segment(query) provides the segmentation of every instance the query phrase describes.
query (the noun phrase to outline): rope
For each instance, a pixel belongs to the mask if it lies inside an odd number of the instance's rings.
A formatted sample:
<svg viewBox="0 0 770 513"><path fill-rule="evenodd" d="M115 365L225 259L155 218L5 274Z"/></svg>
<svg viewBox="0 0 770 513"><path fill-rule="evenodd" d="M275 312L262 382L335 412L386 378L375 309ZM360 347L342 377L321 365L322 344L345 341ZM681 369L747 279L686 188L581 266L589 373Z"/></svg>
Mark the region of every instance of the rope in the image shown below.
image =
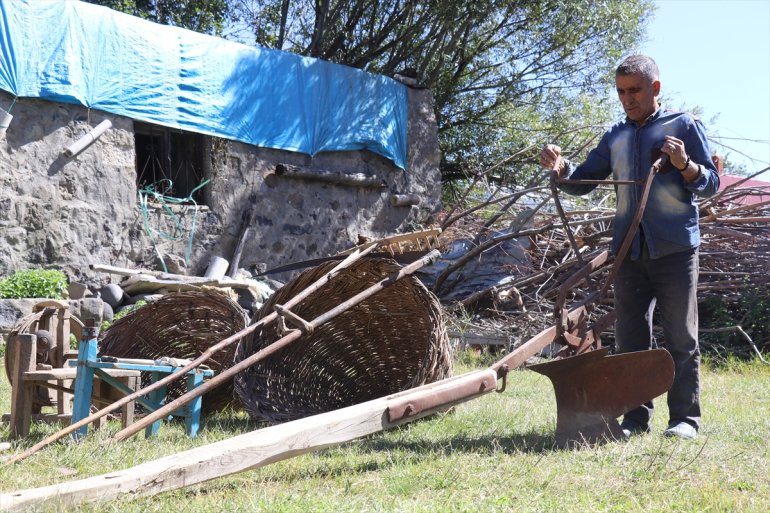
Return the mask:
<svg viewBox="0 0 770 513"><path fill-rule="evenodd" d="M186 198L180 198L164 195L161 190L165 191L172 190L173 184L170 179L164 179L146 186L138 191L140 208L142 213L144 227L153 245L154 250L162 265L164 272L169 272L158 246L159 237L174 241L183 240L179 234L185 231L182 221L170 208L169 204L179 204L190 202L194 205L192 225L190 229L185 255L185 265L189 267L195 230L197 225L197 219L199 208L193 197L197 191L208 183L211 179L206 179L192 190ZM173 235L154 228L150 226L148 202L150 198L161 204L162 210L173 220L174 231Z"/></svg>

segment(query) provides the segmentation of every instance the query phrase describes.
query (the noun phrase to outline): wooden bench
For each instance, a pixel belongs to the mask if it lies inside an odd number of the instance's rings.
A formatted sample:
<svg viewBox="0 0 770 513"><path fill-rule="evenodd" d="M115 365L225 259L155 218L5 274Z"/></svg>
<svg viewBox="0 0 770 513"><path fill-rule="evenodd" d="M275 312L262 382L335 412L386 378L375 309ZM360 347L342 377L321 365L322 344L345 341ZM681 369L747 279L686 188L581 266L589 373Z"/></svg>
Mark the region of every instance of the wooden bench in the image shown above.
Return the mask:
<svg viewBox="0 0 770 513"><path fill-rule="evenodd" d="M77 365L77 374L75 384L75 394L72 417L72 423L76 423L89 415L93 394L92 387L96 377L107 383L120 392L126 395L134 392L117 379L116 373L126 372L149 373L152 384L169 374L180 371L180 367L170 363L166 364L150 360L123 359L105 356L97 358L97 343L98 329L88 321L83 330L83 338L80 343L77 361L70 361L69 365ZM172 412L170 416L184 417L187 436L195 437L199 429L202 401L201 396ZM165 404L168 386L162 386L145 397L140 397L135 400L151 413ZM213 376L213 370L199 367L186 372L186 385L188 391L202 384L205 378ZM145 436L150 437L157 433L160 425L160 419L145 428ZM79 437L87 434L87 426L83 426L73 436Z"/></svg>
<svg viewBox="0 0 770 513"><path fill-rule="evenodd" d="M6 350L13 352L13 367L10 371L12 384L12 395L10 421L10 436L14 438L28 436L32 420L47 422L54 421L71 421L71 415L67 406L58 403L58 412L53 414L39 413L33 416L34 405L37 393L40 387L57 391L60 397L71 397L75 392L72 385L77 375L77 369L69 367L65 368L39 369L35 357L37 345L36 335L21 333L10 338ZM140 372L135 370L111 370L109 375L133 390L139 385ZM100 379L94 386L96 402L109 404L116 398L114 392ZM127 427L133 420L134 403L129 403L123 407L122 414L123 425Z"/></svg>

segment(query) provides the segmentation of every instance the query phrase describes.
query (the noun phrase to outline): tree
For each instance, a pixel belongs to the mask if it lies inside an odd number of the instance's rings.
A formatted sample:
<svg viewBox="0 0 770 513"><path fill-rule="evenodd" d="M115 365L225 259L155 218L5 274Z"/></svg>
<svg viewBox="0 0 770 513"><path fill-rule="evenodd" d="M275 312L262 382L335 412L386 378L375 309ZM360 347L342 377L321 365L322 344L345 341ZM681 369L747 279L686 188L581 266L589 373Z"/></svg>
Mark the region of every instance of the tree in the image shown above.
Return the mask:
<svg viewBox="0 0 770 513"><path fill-rule="evenodd" d="M555 133L562 120L574 121L574 115L587 109L593 113L589 122L599 119L606 123L611 117L611 105L595 100L606 98L615 62L639 41L652 7L651 0L580 0L568 2L557 0L305 0L231 0L232 25L249 29L252 42L385 74L406 73L434 91L443 156L442 173L446 179L457 179L473 168L483 168L526 145L538 132ZM532 125L542 125L542 120L551 120L551 125L533 132ZM520 162L511 161L507 168L508 174ZM235 36L248 40L243 32Z"/></svg>
<svg viewBox="0 0 770 513"><path fill-rule="evenodd" d="M100 5L122 12L147 19L159 23L181 27L203 33L219 35L222 31L228 10L228 0L83 0L89 3Z"/></svg>
<svg viewBox="0 0 770 513"><path fill-rule="evenodd" d="M442 153L442 176L451 181L486 168L537 141L545 141L566 132L567 126L605 124L612 118L612 105L607 101L614 63L640 40L647 20L654 8L650 0L393 0L88 0L147 18L200 31L219 33L245 43L294 52L390 76L397 73L416 78L420 85L433 89ZM533 156L525 153L499 167L494 179L508 181L527 180L517 175Z"/></svg>

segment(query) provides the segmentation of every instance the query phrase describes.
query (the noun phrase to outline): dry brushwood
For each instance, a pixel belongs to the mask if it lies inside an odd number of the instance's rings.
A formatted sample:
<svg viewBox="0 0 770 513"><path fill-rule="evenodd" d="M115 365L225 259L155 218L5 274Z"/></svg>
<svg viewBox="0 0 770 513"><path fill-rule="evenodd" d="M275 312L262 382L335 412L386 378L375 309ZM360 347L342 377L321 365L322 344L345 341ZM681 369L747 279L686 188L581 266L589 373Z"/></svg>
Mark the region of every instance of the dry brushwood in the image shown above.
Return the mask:
<svg viewBox="0 0 770 513"><path fill-rule="evenodd" d="M451 275L460 276L466 263L484 257L482 250L489 250L495 243L527 234L532 243L529 251L531 267L523 272L521 268L511 269L510 279L503 283L473 292L446 305L456 312L475 312L470 322L476 324L475 329L483 331L485 325L514 339L524 340L553 322L552 309L558 287L580 266L579 260L589 260L600 251L609 247L614 209L601 206L579 210L567 208L564 212L575 240L573 244L550 203L538 210L533 228L482 238L496 228L501 231L525 207L509 201L497 210L486 210L501 202L490 201L478 208L471 208L453 216L441 238L442 247L447 248L455 238L473 241L465 256L458 258L443 271L438 284L443 295L448 295L458 280L446 279ZM766 288L770 282L767 272L770 264L770 187L741 187L739 183L722 190L714 197L700 201L701 229L699 299L702 305L713 299L735 306L751 289ZM594 286L605 279L612 261L590 278ZM594 307L599 314L613 309L611 292L609 297ZM532 190L525 198L528 206L543 201L544 195ZM571 301L583 299L587 292L585 283L572 292ZM507 299L512 288L521 301L513 302ZM770 344L768 340L755 342L760 349ZM496 226L482 220L493 219L498 221ZM508 194L502 198L515 198L517 194Z"/></svg>

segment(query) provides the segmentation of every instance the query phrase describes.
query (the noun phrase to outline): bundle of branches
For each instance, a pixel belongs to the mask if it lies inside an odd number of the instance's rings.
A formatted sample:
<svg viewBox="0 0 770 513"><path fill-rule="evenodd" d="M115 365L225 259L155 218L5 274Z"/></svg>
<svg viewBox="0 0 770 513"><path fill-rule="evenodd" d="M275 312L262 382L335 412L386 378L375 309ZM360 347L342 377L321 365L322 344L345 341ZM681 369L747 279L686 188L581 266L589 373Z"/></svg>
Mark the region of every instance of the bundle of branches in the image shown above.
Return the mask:
<svg viewBox="0 0 770 513"><path fill-rule="evenodd" d="M703 239L701 250L701 270L698 290L702 316L702 344L716 351L726 350L732 353L751 351L758 353L770 349L770 307L770 277L767 272L770 261L770 186L747 186L743 184L753 177L749 177L726 188L713 197L701 203L701 228Z"/></svg>
<svg viewBox="0 0 770 513"><path fill-rule="evenodd" d="M611 188L598 188L588 200L561 198L565 203L563 215L559 215L550 192L542 181L506 194L489 190L486 200L458 213L451 211L444 216L442 240L444 250L468 249L441 269L432 287L449 309L457 312L456 329L504 333L511 339L524 341L553 323L554 303L560 286L584 264L609 247L614 207L611 202L614 195ZM767 270L770 257L770 202L770 191L763 188L741 186L739 182L700 202L702 238L700 253L701 275L699 285L699 296L703 345L718 350L725 348L732 353L758 352L770 348L770 329L765 321L770 317L770 296ZM455 293L468 278L468 265L482 266L486 255L506 241L527 239L528 265L510 265L510 275L487 287L482 287L459 296ZM608 263L568 294L568 303L581 300L607 280L613 261L611 256ZM598 313L603 313L613 308L612 287L592 306ZM605 344L613 342L610 330ZM522 216L527 216L529 223L521 223Z"/></svg>

